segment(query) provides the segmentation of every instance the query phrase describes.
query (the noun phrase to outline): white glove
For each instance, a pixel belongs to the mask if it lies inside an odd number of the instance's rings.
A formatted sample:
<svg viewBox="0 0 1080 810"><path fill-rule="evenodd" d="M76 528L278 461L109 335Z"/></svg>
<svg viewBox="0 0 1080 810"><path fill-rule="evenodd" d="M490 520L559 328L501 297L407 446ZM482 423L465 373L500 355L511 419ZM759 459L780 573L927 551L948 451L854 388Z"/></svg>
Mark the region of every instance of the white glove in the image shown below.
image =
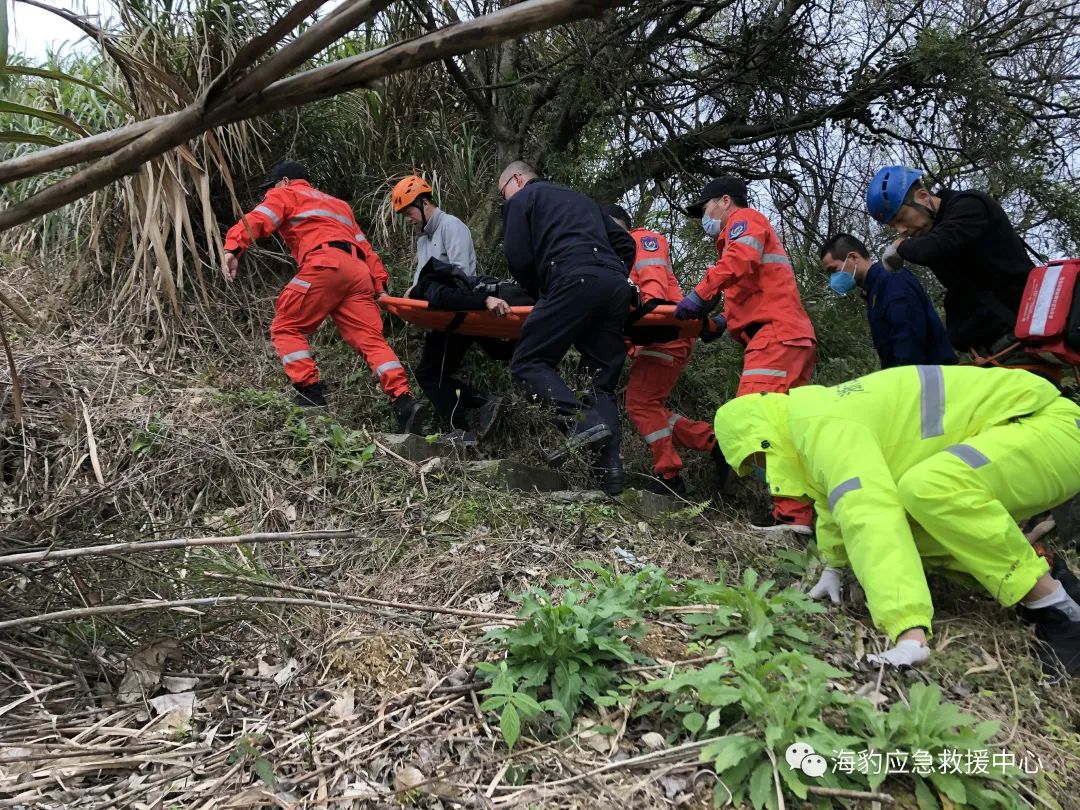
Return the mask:
<svg viewBox="0 0 1080 810"><path fill-rule="evenodd" d="M826 567L823 571L816 585L815 584L808 594L811 599L817 600L827 596L833 604L840 604L841 600L841 570L834 568Z"/></svg>
<svg viewBox="0 0 1080 810"><path fill-rule="evenodd" d="M881 258L884 264L893 271L897 271L901 269L904 261L898 251L895 243L891 243L885 250Z"/></svg>
<svg viewBox="0 0 1080 810"><path fill-rule="evenodd" d="M928 660L930 652L929 648L916 639L906 639L898 642L896 646L880 654L872 654L865 657L868 662L875 665L887 665L895 667L913 667Z"/></svg>

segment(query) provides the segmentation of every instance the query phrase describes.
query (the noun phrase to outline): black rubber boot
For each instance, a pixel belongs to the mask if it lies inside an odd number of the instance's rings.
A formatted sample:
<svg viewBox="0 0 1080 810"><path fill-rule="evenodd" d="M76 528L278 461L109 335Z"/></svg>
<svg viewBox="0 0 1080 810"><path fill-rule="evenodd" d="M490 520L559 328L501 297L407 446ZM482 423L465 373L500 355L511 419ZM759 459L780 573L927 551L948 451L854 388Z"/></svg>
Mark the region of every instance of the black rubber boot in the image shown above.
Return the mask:
<svg viewBox="0 0 1080 810"><path fill-rule="evenodd" d="M685 482L679 475L669 478L659 476L651 478L644 488L645 490L655 494L666 496L685 496L686 492Z"/></svg>
<svg viewBox="0 0 1080 810"><path fill-rule="evenodd" d="M392 406L398 421L398 433L415 433L423 436L423 429L427 414L427 409L424 403L419 402L410 394L403 394L394 400Z"/></svg>
<svg viewBox="0 0 1080 810"><path fill-rule="evenodd" d="M294 383L293 387L296 391L294 399L295 404L301 408L325 408L327 404L325 397L325 390L322 382L317 382L306 385Z"/></svg>
<svg viewBox="0 0 1080 810"><path fill-rule="evenodd" d="M723 493L731 480L733 473L732 469L724 457L718 445L714 445L710 452L710 454L717 472L717 491Z"/></svg>
<svg viewBox="0 0 1080 810"><path fill-rule="evenodd" d="M489 396L481 407L477 408L474 429L477 439L482 441L493 431L497 424L501 415L503 404L503 398L495 396Z"/></svg>
<svg viewBox="0 0 1080 810"><path fill-rule="evenodd" d="M1037 653L1047 674L1060 676L1080 674L1080 622L1073 621L1063 612L1052 607L1037 609L1032 609L1020 606L1020 614L1025 620L1034 624L1037 643Z"/></svg>

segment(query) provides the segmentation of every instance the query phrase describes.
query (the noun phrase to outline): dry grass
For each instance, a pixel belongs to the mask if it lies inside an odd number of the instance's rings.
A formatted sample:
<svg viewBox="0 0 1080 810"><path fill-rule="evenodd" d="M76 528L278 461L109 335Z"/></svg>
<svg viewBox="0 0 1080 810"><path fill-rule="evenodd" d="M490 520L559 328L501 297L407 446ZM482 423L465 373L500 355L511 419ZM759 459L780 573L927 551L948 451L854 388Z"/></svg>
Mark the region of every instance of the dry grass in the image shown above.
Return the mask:
<svg viewBox="0 0 1080 810"><path fill-rule="evenodd" d="M38 624L0 635L0 807L82 808L343 807L706 807L715 781L693 747L653 753L642 740L649 727L620 710L598 719L619 730L614 746L578 727L564 739L537 728L508 754L491 716L479 711L474 665L488 654L478 638L514 606L508 595L568 574L583 557L620 569L617 546L678 576L710 578L720 562L733 578L746 567L775 571L781 547L743 534L737 514L706 510L700 517L658 522L605 502L504 494L473 480L451 465L424 467L378 452L367 464L353 464L389 414L359 361L320 336L326 367L338 381L362 371L338 392L341 421L358 432L335 446L330 425L310 424L306 439L289 407L273 392L282 382L260 331L224 358L207 352L172 357L154 347L110 339L107 314L62 306L16 274L0 282L23 290L56 329L33 336L20 329L13 344L27 402L23 422L0 425L0 530L10 550L213 533L357 527L358 539L162 552L0 569L0 619L80 606L241 594L339 602L356 595L427 606L424 610L350 603L347 610L300 604L225 605ZM938 654L925 675L974 715L1000 721L999 743L1037 755L1052 776L1039 789L1066 809L1080 784L1075 692L1042 680L1027 650L1028 631L987 599L939 586ZM847 669L857 646L880 645L862 608L854 604L828 614L813 628L821 656ZM689 629L671 616L652 623L640 649L660 663L684 659ZM904 700L911 676L888 675L878 691L885 702ZM876 674L857 675L850 688L874 691ZM282 590L280 584L332 592L329 596ZM447 609L490 615L492 619L446 614ZM250 314L253 325L266 314L264 303ZM0 370L0 398L9 389Z"/></svg>

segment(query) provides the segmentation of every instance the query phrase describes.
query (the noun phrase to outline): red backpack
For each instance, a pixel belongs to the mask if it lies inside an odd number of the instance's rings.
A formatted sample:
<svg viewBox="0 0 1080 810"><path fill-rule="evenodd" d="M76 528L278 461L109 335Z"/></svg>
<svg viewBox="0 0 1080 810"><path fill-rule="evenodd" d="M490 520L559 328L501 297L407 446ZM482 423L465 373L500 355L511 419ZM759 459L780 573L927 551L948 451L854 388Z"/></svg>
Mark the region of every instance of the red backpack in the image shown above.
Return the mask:
<svg viewBox="0 0 1080 810"><path fill-rule="evenodd" d="M1061 259L1033 269L1028 276L1016 324L1015 335L1029 354L1051 364L1066 366L1080 366L1080 259Z"/></svg>

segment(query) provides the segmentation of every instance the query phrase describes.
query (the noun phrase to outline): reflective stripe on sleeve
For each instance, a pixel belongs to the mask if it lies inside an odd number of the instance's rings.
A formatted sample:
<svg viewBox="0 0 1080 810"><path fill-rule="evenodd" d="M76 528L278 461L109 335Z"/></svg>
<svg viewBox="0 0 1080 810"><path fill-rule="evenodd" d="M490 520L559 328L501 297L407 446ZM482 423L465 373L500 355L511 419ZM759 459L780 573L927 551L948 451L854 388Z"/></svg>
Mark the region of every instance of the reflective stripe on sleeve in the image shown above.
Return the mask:
<svg viewBox="0 0 1080 810"><path fill-rule="evenodd" d="M974 447L964 444L958 444L946 448L946 451L959 458L973 469L977 469L990 463L989 459Z"/></svg>
<svg viewBox="0 0 1080 810"><path fill-rule="evenodd" d="M268 206L260 205L255 208L253 212L257 212L263 214L272 222L275 227L279 225L282 219L272 210Z"/></svg>
<svg viewBox="0 0 1080 810"><path fill-rule="evenodd" d="M734 241L743 243L752 247L756 250L759 255L763 254L764 247L761 241L750 235L743 235L736 238Z"/></svg>
<svg viewBox="0 0 1080 810"><path fill-rule="evenodd" d="M396 360L394 361L389 361L380 365L375 368L376 375L380 378L386 373L392 370L401 369L403 364Z"/></svg>
<svg viewBox="0 0 1080 810"><path fill-rule="evenodd" d="M831 490L828 496L828 504L830 511L833 511L841 497L849 492L862 488L860 477L854 477L839 484Z"/></svg>
<svg viewBox="0 0 1080 810"><path fill-rule="evenodd" d="M944 376L940 366L927 366L921 365L916 367L919 375L921 389L920 398L921 428L921 437L925 439L943 435L944 431L943 423L944 413Z"/></svg>
<svg viewBox="0 0 1080 810"><path fill-rule="evenodd" d="M791 266L791 262L788 256L784 254L763 254L762 259L762 263L776 263Z"/></svg>
<svg viewBox="0 0 1080 810"><path fill-rule="evenodd" d="M308 359L312 357L311 351L307 350L299 350L301 351L292 352L282 356L281 360L283 365L287 365L290 363L305 359Z"/></svg>
<svg viewBox="0 0 1080 810"><path fill-rule="evenodd" d="M288 282L287 286L295 286L304 289L310 288L311 282L299 278L299 277L295 277Z"/></svg>
<svg viewBox="0 0 1080 810"><path fill-rule="evenodd" d="M641 357L645 356L652 357L670 362L674 362L674 358L672 355L654 350L645 349L638 352L637 356Z"/></svg>
<svg viewBox="0 0 1080 810"><path fill-rule="evenodd" d="M633 268L635 271L650 266L668 266L668 260L661 258L645 258L639 260L634 264Z"/></svg>

